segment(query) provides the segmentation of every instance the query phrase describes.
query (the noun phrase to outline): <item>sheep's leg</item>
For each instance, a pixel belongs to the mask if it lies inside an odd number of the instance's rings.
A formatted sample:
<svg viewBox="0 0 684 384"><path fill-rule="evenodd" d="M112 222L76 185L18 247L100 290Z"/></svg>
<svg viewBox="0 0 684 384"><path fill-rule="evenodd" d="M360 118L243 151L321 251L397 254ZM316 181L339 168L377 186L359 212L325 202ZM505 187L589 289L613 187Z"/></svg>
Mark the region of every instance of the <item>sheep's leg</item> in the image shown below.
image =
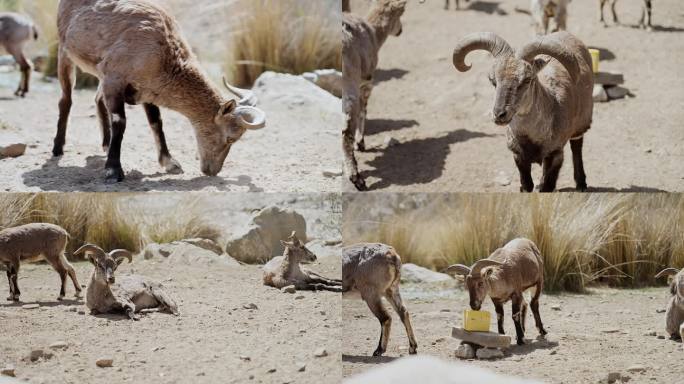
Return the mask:
<svg viewBox="0 0 684 384"><path fill-rule="evenodd" d="M547 156L543 161L543 167L542 178L540 186L540 192L553 192L556 188L557 181L559 174L563 161L563 154L562 150L556 150Z"/></svg>
<svg viewBox="0 0 684 384"><path fill-rule="evenodd" d="M7 301L14 301L15 299L13 277L11 266L7 265L6 268L7 268L6 273L9 285L9 296L7 297Z"/></svg>
<svg viewBox="0 0 684 384"><path fill-rule="evenodd" d="M20 97L24 97L29 90L29 84L32 68L31 62L26 58L23 52L23 47L18 46L15 48L10 50L9 54L10 53L13 57L19 66L21 73L21 77L20 82L16 91L15 95Z"/></svg>
<svg viewBox="0 0 684 384"><path fill-rule="evenodd" d="M492 301L494 305L497 316L498 333L503 335L504 333L505 335L504 324L504 312L503 303L497 300L492 299Z"/></svg>
<svg viewBox="0 0 684 384"><path fill-rule="evenodd" d="M613 18L614 23L617 25L619 25L620 24L615 8L617 1L618 0L612 0L611 5L611 10Z"/></svg>
<svg viewBox="0 0 684 384"><path fill-rule="evenodd" d="M153 133L158 151L158 160L161 166L165 169L167 173L174 174L179 174L183 173L182 167L180 165L170 154L168 149L163 130L163 125L159 108L155 104L146 104L143 105L148 121Z"/></svg>
<svg viewBox="0 0 684 384"><path fill-rule="evenodd" d="M159 302L162 307L177 316L180 314L176 303L164 290L159 287L152 287L151 292L155 299Z"/></svg>
<svg viewBox="0 0 684 384"><path fill-rule="evenodd" d="M522 300L521 320L521 325L524 333L525 331L526 333L526 314L527 316L528 305L524 298L524 296Z"/></svg>
<svg viewBox="0 0 684 384"><path fill-rule="evenodd" d="M554 18L556 25L554 32L555 31L565 31L566 29L567 15L567 9L563 7L558 6L555 13Z"/></svg>
<svg viewBox="0 0 684 384"><path fill-rule="evenodd" d="M409 340L409 354L417 354L417 344L412 327L409 313L402 300L400 294L398 285L395 285L386 292L386 296L388 300L394 309L396 311L405 327L406 332Z"/></svg>
<svg viewBox="0 0 684 384"><path fill-rule="evenodd" d="M65 142L65 138L67 126L72 105L72 92L74 84L74 78L75 76L73 63L64 50L60 50L58 58L58 74L59 80L62 90L62 95L59 104L59 116L56 136L54 140L53 155L57 157L63 155L63 149Z"/></svg>
<svg viewBox="0 0 684 384"><path fill-rule="evenodd" d="M102 137L102 148L105 153L109 152L108 151L111 139L111 122L109 118L109 113L104 102L104 96L102 92L101 85L96 94L95 100L98 120L101 131Z"/></svg>
<svg viewBox="0 0 684 384"><path fill-rule="evenodd" d="M360 102L358 96L346 92L345 95L344 105L347 122L346 127L343 131L343 147L345 172L349 179L359 191L365 191L367 188L365 181L358 171L358 164L354 152L354 138L357 128L358 120L358 116L360 112Z"/></svg>
<svg viewBox="0 0 684 384"><path fill-rule="evenodd" d="M532 192L534 188L534 184L531 173L531 162L527 161L521 156L516 154L514 157L516 165L518 169L520 177L520 184L521 182L520 192Z"/></svg>
<svg viewBox="0 0 684 384"><path fill-rule="evenodd" d="M444 9L447 10L449 9L449 0L445 0L445 4ZM456 5L458 8L458 0L454 0L456 1Z"/></svg>
<svg viewBox="0 0 684 384"><path fill-rule="evenodd" d="M607 22L606 24L604 17L603 10L605 3L609 0L600 0L599 5L600 6L599 11L599 21L604 25L602 26L607 27Z"/></svg>
<svg viewBox="0 0 684 384"><path fill-rule="evenodd" d="M583 137L576 139L571 139L570 142L573 159L574 177L576 184L576 190L581 192L585 192L587 190L586 177L583 164L582 148L583 146Z"/></svg>
<svg viewBox="0 0 684 384"><path fill-rule="evenodd" d="M367 106L373 86L372 78L362 85L360 91L360 113L359 113L357 129L355 135L355 140L356 148L360 151L365 151L365 129L367 110Z"/></svg>
<svg viewBox="0 0 684 384"><path fill-rule="evenodd" d="M327 280L327 281L339 284L342 284L342 280L341 279L337 279L329 278L323 276L315 272L311 271L307 271L307 273L310 277L311 276Z"/></svg>
<svg viewBox="0 0 684 384"><path fill-rule="evenodd" d="M10 264L8 267L7 274L9 282L10 288L10 296L6 299L9 301L19 301L20 295L20 290L18 286L18 281L17 283L18 278L19 264Z"/></svg>
<svg viewBox="0 0 684 384"><path fill-rule="evenodd" d="M75 292L74 296L79 298L82 291L82 288L78 282L76 273L72 265L68 262L64 256L62 256L62 261L71 280L75 290Z"/></svg>
<svg viewBox="0 0 684 384"><path fill-rule="evenodd" d="M105 164L105 183L111 183L120 182L124 180L124 173L120 161L121 146L126 127L125 96L125 87L116 81L106 80L103 86L104 98L107 109L109 111L112 124L112 135L107 160Z"/></svg>
<svg viewBox="0 0 684 384"><path fill-rule="evenodd" d="M516 293L511 297L512 301L512 318L514 322L515 326L516 332L517 345L524 345L524 332L521 323L521 314L522 295Z"/></svg>
<svg viewBox="0 0 684 384"><path fill-rule="evenodd" d="M535 320L535 324L541 336L545 336L547 333L543 326L539 311L539 298L541 294L543 287L543 283L539 282L535 288L535 292L531 300L530 304L533 315Z"/></svg>
<svg viewBox="0 0 684 384"><path fill-rule="evenodd" d="M386 350L388 343L391 326L391 318L383 306L382 303L381 297L376 295L366 295L362 294L362 296L371 311L376 317L380 323L381 327L381 332L378 346L373 353L373 356L377 357L381 356Z"/></svg>
<svg viewBox="0 0 684 384"><path fill-rule="evenodd" d="M136 313L136 308L135 304L129 302L122 304L122 305L126 313L130 319L136 321L140 320L140 316Z"/></svg>
<svg viewBox="0 0 684 384"><path fill-rule="evenodd" d="M651 20L651 15L652 7L651 0L644 0L644 4L643 4L641 17L639 25L643 28L647 28L649 31L652 29ZM643 22L646 17L646 23Z"/></svg>
<svg viewBox="0 0 684 384"><path fill-rule="evenodd" d="M323 290L337 292L342 292L342 287L339 285L333 285L321 282L316 282L307 280L309 281L300 282L295 284L295 288L298 290L305 290L316 291Z"/></svg>

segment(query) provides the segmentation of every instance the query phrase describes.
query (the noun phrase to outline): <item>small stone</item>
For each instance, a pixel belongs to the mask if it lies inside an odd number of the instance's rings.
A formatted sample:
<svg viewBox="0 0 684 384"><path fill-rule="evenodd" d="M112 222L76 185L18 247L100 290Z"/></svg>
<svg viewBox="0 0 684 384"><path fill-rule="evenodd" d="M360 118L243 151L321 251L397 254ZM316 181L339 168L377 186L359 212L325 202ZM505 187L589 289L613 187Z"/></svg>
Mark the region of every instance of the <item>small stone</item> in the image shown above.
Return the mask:
<svg viewBox="0 0 684 384"><path fill-rule="evenodd" d="M401 143L396 139L392 137L387 136L384 140L384 146L387 148L395 146Z"/></svg>
<svg viewBox="0 0 684 384"><path fill-rule="evenodd" d="M657 336L657 332L652 330L648 331L643 335L646 336L650 336L652 337Z"/></svg>
<svg viewBox="0 0 684 384"><path fill-rule="evenodd" d="M241 355L243 356L240 356L240 359L244 361L251 361L251 357L245 355Z"/></svg>
<svg viewBox="0 0 684 384"><path fill-rule="evenodd" d="M642 365L636 364L637 365L633 365L627 368L627 371L631 373L638 373L645 372L647 369L648 368Z"/></svg>
<svg viewBox="0 0 684 384"><path fill-rule="evenodd" d="M267 373L274 373L278 370L275 368L271 368L267 370Z"/></svg>
<svg viewBox="0 0 684 384"><path fill-rule="evenodd" d="M619 86L612 86L610 87L606 87L605 90L607 95L610 100L619 99L623 98L629 94L629 90L623 87Z"/></svg>
<svg viewBox="0 0 684 384"><path fill-rule="evenodd" d="M477 358L482 359L493 359L502 358L504 355L502 351L498 349L488 348L482 348L477 350L476 354Z"/></svg>
<svg viewBox="0 0 684 384"><path fill-rule="evenodd" d="M101 368L112 367L113 365L113 359L109 358L101 358L97 360L96 361L96 365Z"/></svg>
<svg viewBox="0 0 684 384"><path fill-rule="evenodd" d="M501 186L507 186L511 184L511 180L509 176L504 171L500 171L497 175L494 181Z"/></svg>
<svg viewBox="0 0 684 384"><path fill-rule="evenodd" d="M288 285L290 286L286 286L282 288L281 287L281 292L286 293L294 294L296 291L296 287L293 285Z"/></svg>
<svg viewBox="0 0 684 384"><path fill-rule="evenodd" d="M78 313L80 315L85 315L85 311L83 310L78 310L77 314Z"/></svg>
<svg viewBox="0 0 684 384"><path fill-rule="evenodd" d="M29 310L32 309L36 309L40 307L40 305L38 304L25 304L21 306L23 307L21 308Z"/></svg>
<svg viewBox="0 0 684 384"><path fill-rule="evenodd" d="M79 309L75 306L71 306L66 309L67 312L77 312L78 310Z"/></svg>
<svg viewBox="0 0 684 384"><path fill-rule="evenodd" d="M657 308L656 313L664 313L667 311L664 309L658 309Z"/></svg>
<svg viewBox="0 0 684 384"><path fill-rule="evenodd" d="M8 365L0 370L0 375L13 377L17 377L15 375L15 367L11 365Z"/></svg>
<svg viewBox="0 0 684 384"><path fill-rule="evenodd" d="M306 369L306 364L304 363L298 363L296 364L297 368L297 371L300 372L304 372Z"/></svg>
<svg viewBox="0 0 684 384"><path fill-rule="evenodd" d="M66 342L62 341L58 341L51 344L50 344L49 348L53 350L63 350L67 349L68 345Z"/></svg>
<svg viewBox="0 0 684 384"><path fill-rule="evenodd" d="M610 328L608 329L604 329L600 331L603 333L617 333L621 332L621 330L617 328Z"/></svg>
<svg viewBox="0 0 684 384"><path fill-rule="evenodd" d="M659 335L658 334L657 339L664 339L667 338L663 335Z"/></svg>
<svg viewBox="0 0 684 384"><path fill-rule="evenodd" d="M244 304L243 307L245 309L251 309L256 310L258 309L257 305L253 303L248 303L250 304Z"/></svg>
<svg viewBox="0 0 684 384"><path fill-rule="evenodd" d="M25 153L26 148L26 144L18 143L19 144L14 144L4 147L0 147L0 158L5 157L11 157L13 158L21 156Z"/></svg>
<svg viewBox="0 0 684 384"><path fill-rule="evenodd" d="M317 357L324 357L328 356L327 350L324 348L319 348L314 352L314 356Z"/></svg>
<svg viewBox="0 0 684 384"><path fill-rule="evenodd" d="M305 298L305 296L303 295L299 295L295 297L295 300L300 300Z"/></svg>
<svg viewBox="0 0 684 384"><path fill-rule="evenodd" d="M475 351L471 345L467 344L462 344L460 345L459 345L455 352L455 356L458 358L463 359L473 359L475 356Z"/></svg>
<svg viewBox="0 0 684 384"><path fill-rule="evenodd" d="M322 175L327 178L333 178L340 177L344 174L342 170L328 169L322 171Z"/></svg>
<svg viewBox="0 0 684 384"><path fill-rule="evenodd" d="M511 337L507 335L501 335L497 333L489 332L470 332L458 327L452 327L452 337L460 340L490 348L508 348L511 344Z"/></svg>
<svg viewBox="0 0 684 384"><path fill-rule="evenodd" d="M607 380L608 384L616 383L616 382L621 380L622 378L622 374L621 376L620 372L610 372L609 374L608 372Z"/></svg>
<svg viewBox="0 0 684 384"><path fill-rule="evenodd" d="M555 311L559 311L561 310L561 306L559 305L553 305L552 304L551 309Z"/></svg>
<svg viewBox="0 0 684 384"><path fill-rule="evenodd" d="M596 102L607 102L608 100L608 95L605 90L603 86L599 84L595 84L593 90L593 95L592 93L593 101Z"/></svg>

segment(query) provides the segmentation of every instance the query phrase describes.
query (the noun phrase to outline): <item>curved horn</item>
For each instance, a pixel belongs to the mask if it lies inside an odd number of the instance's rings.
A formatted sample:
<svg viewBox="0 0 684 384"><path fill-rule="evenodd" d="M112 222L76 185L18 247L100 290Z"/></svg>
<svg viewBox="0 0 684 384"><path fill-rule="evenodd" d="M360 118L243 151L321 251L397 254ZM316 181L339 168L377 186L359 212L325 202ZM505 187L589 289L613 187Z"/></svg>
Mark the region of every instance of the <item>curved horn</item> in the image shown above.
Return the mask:
<svg viewBox="0 0 684 384"><path fill-rule="evenodd" d="M453 63L457 70L461 72L465 72L471 69L472 66L465 64L465 58L467 54L475 50L484 50L489 51L496 59L501 55L509 55L513 54L513 51L509 44L502 38L491 32L479 32L467 35L458 42L453 54Z"/></svg>
<svg viewBox="0 0 684 384"><path fill-rule="evenodd" d="M450 266L443 270L443 273L446 273L452 275L454 274L466 276L470 274L471 270L470 267L460 264L455 264Z"/></svg>
<svg viewBox="0 0 684 384"><path fill-rule="evenodd" d="M572 35L566 32L559 32L549 35L540 36L531 42L522 47L517 53L516 57L526 61L532 63L536 56L541 55L547 55L559 61L566 69L569 73L572 79L576 81L579 76L579 65L576 57L573 52L564 45L563 41L567 39L576 39Z"/></svg>
<svg viewBox="0 0 684 384"><path fill-rule="evenodd" d="M663 276L670 276L679 273L679 272L680 271L675 268L666 268L658 273L655 277L655 278L659 278Z"/></svg>
<svg viewBox="0 0 684 384"><path fill-rule="evenodd" d="M478 261L473 265L471 274L476 276L480 274L482 269L491 266L500 266L504 265L500 262L489 259L483 259Z"/></svg>
<svg viewBox="0 0 684 384"><path fill-rule="evenodd" d="M223 84L231 93L240 98L238 104L242 106L249 106L253 107L257 105L258 100L253 91L232 86L228 82L224 76L223 78Z"/></svg>
<svg viewBox="0 0 684 384"><path fill-rule="evenodd" d="M110 252L109 255L113 260L118 261L118 259L123 258L129 259L128 260L131 264L133 260L133 256L131 252L127 250L123 249L115 249Z"/></svg>
<svg viewBox="0 0 684 384"><path fill-rule="evenodd" d="M234 113L237 117L239 125L246 129L251 130L257 130L265 127L266 123L266 117L265 112L257 108L250 106L240 106L235 109Z"/></svg>
<svg viewBox="0 0 684 384"><path fill-rule="evenodd" d="M86 244L78 248L74 253L74 255L78 255L82 253L90 253L94 254L97 259L99 260L106 257L107 255L103 249L96 245L92 244Z"/></svg>

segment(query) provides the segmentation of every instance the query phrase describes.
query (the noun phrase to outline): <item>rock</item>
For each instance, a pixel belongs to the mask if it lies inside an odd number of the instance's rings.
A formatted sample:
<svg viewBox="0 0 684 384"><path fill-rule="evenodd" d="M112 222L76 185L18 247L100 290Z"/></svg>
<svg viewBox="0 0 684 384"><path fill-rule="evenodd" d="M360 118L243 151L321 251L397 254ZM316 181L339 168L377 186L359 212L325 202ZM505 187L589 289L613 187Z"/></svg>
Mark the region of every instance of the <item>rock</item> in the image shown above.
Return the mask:
<svg viewBox="0 0 684 384"><path fill-rule="evenodd" d="M4 147L0 147L0 158L10 157L15 158L21 156L25 153L26 145L27 144L19 143L17 144L13 144Z"/></svg>
<svg viewBox="0 0 684 384"><path fill-rule="evenodd" d="M648 368L642 365L637 364L629 367L626 370L631 373L638 373L645 372L647 369Z"/></svg>
<svg viewBox="0 0 684 384"><path fill-rule="evenodd" d="M664 313L667 311L664 309L658 309L657 308L656 313Z"/></svg>
<svg viewBox="0 0 684 384"><path fill-rule="evenodd" d="M609 329L604 329L600 331L603 333L619 333L621 330L617 328L607 328Z"/></svg>
<svg viewBox="0 0 684 384"><path fill-rule="evenodd" d="M489 332L470 332L458 327L452 327L452 337L459 339L463 341L491 348L508 348L511 343L511 337L506 335L501 335L497 333Z"/></svg>
<svg viewBox="0 0 684 384"><path fill-rule="evenodd" d="M253 264L266 262L274 256L281 255L284 249L280 240L286 240L292 232L296 231L298 239L305 243L307 242L306 223L304 217L296 211L289 209L282 209L273 205L262 210L253 217L250 223L244 227L237 230L227 242L226 251L229 255L240 261Z"/></svg>
<svg viewBox="0 0 684 384"><path fill-rule="evenodd" d="M21 306L23 307L21 308L29 310L32 309L36 309L40 307L40 305L38 304L25 304Z"/></svg>
<svg viewBox="0 0 684 384"><path fill-rule="evenodd" d="M430 283L450 281L448 282L455 280L449 276L449 275L433 271L414 264L408 263L402 265L401 272L401 282L420 283Z"/></svg>
<svg viewBox="0 0 684 384"><path fill-rule="evenodd" d="M654 337L657 336L657 332L652 330L648 331L643 335L646 336L650 336Z"/></svg>
<svg viewBox="0 0 684 384"><path fill-rule="evenodd" d="M285 293L289 293L292 294L296 293L296 288L294 285L291 285L281 288L281 292Z"/></svg>
<svg viewBox="0 0 684 384"><path fill-rule="evenodd" d="M552 305L551 308L552 310L559 311L561 310L561 306L559 305Z"/></svg>
<svg viewBox="0 0 684 384"><path fill-rule="evenodd" d="M325 348L319 348L314 352L314 356L317 357L324 357L328 356L328 354Z"/></svg>
<svg viewBox="0 0 684 384"><path fill-rule="evenodd" d="M505 355L504 354L501 350L497 349L489 348L482 348L477 350L476 355L478 359L494 359L501 358Z"/></svg>
<svg viewBox="0 0 684 384"><path fill-rule="evenodd" d="M455 352L455 356L458 358L463 359L473 359L475 356L475 351L473 347L471 345L463 343L459 345Z"/></svg>
<svg viewBox="0 0 684 384"><path fill-rule="evenodd" d="M147 244L143 252L144 259L147 260L157 258L166 258L170 255L173 250L172 246L169 244L165 244L151 243Z"/></svg>
<svg viewBox="0 0 684 384"><path fill-rule="evenodd" d="M305 298L305 296L303 295L297 295L295 298L295 300L301 300Z"/></svg>
<svg viewBox="0 0 684 384"><path fill-rule="evenodd" d="M325 69L323 70L317 70L312 72L308 72L300 75L305 79L315 84L322 89L341 99L343 94L342 77L342 73L333 69Z"/></svg>
<svg viewBox="0 0 684 384"><path fill-rule="evenodd" d="M304 372L306 369L306 364L304 363L296 363L298 373L299 372Z"/></svg>
<svg viewBox="0 0 684 384"><path fill-rule="evenodd" d="M333 115L338 118L342 115L341 100L337 97L301 76L266 71L258 77L252 89L258 98L260 105L270 112L279 109L271 106L278 104L282 107L296 109L303 116L315 114L319 115L324 114ZM329 78L319 72L318 76L320 85ZM273 126L292 126L284 122ZM302 120L302 116L298 116L298 120ZM277 115L272 113L268 116Z"/></svg>
<svg viewBox="0 0 684 384"><path fill-rule="evenodd" d="M657 339L664 339L667 338L663 335L659 335L658 334Z"/></svg>
<svg viewBox="0 0 684 384"><path fill-rule="evenodd" d="M611 100L619 99L623 98L629 94L629 90L623 87L619 86L612 86L610 87L606 87L605 90L607 97Z"/></svg>
<svg viewBox="0 0 684 384"><path fill-rule="evenodd" d="M343 171L340 169L341 170L333 169L327 169L322 171L322 174L324 177L331 178L341 177L343 175Z"/></svg>
<svg viewBox="0 0 684 384"><path fill-rule="evenodd" d="M607 102L608 100L608 96L603 86L599 84L595 84L593 90L593 95L592 93L593 101L596 102Z"/></svg>
<svg viewBox="0 0 684 384"><path fill-rule="evenodd" d="M111 358L101 358L95 361L97 367L103 368L112 367L113 365L113 359Z"/></svg>
<svg viewBox="0 0 684 384"><path fill-rule="evenodd" d="M244 361L251 361L251 357L245 355L241 355L243 356L240 356L240 359Z"/></svg>
<svg viewBox="0 0 684 384"><path fill-rule="evenodd" d="M258 306L257 305L253 303L248 303L250 304L244 304L243 307L245 309L250 309L257 310L258 308Z"/></svg>
<svg viewBox="0 0 684 384"><path fill-rule="evenodd" d="M400 142L396 139L392 137L388 136L386 136L384 140L383 144L385 148L389 148L400 144Z"/></svg>
<svg viewBox="0 0 684 384"><path fill-rule="evenodd" d="M341 254L341 244L335 244L331 245L326 241L319 239L308 242L305 244L307 248L319 258L334 257L339 258Z"/></svg>
<svg viewBox="0 0 684 384"><path fill-rule="evenodd" d="M51 344L50 344L49 348L53 350L63 350L67 349L68 345L66 342L62 341L58 341Z"/></svg>
<svg viewBox="0 0 684 384"><path fill-rule="evenodd" d="M29 355L29 359L31 362L35 362L41 359L47 360L54 356L53 355L53 354L49 352L46 352L42 349L35 349L31 351Z"/></svg>
<svg viewBox="0 0 684 384"><path fill-rule="evenodd" d="M145 259L164 259L170 263L186 265L200 265L205 266L216 265L237 266L241 265L230 256L224 254L220 247L210 240L204 239L189 239L163 244L152 243L146 246L143 254Z"/></svg>
<svg viewBox="0 0 684 384"><path fill-rule="evenodd" d="M619 373L621 372L610 372L609 374L608 372L607 380L608 384L616 383L617 381L621 381L622 377L623 376Z"/></svg>
<svg viewBox="0 0 684 384"><path fill-rule="evenodd" d="M9 366L6 366L0 370L0 375L12 377L16 377L15 371L15 367L11 365L7 365Z"/></svg>
<svg viewBox="0 0 684 384"><path fill-rule="evenodd" d="M181 242L193 245L197 247L202 248L206 250L214 252L217 255L223 255L224 253L223 249L217 244L213 241L209 239L197 238L191 239L185 239L181 240Z"/></svg>

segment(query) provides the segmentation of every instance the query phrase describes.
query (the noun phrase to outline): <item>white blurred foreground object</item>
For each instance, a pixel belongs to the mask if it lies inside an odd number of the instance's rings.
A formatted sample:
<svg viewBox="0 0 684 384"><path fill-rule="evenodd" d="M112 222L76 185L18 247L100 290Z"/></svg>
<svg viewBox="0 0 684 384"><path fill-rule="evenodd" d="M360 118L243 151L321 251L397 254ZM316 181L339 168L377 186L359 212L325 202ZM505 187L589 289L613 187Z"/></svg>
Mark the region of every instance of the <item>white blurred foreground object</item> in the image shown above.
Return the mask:
<svg viewBox="0 0 684 384"><path fill-rule="evenodd" d="M450 362L433 357L425 356L406 357L345 380L343 384L412 384L416 383L425 384L539 384L542 382L505 376L468 364L457 362Z"/></svg>

